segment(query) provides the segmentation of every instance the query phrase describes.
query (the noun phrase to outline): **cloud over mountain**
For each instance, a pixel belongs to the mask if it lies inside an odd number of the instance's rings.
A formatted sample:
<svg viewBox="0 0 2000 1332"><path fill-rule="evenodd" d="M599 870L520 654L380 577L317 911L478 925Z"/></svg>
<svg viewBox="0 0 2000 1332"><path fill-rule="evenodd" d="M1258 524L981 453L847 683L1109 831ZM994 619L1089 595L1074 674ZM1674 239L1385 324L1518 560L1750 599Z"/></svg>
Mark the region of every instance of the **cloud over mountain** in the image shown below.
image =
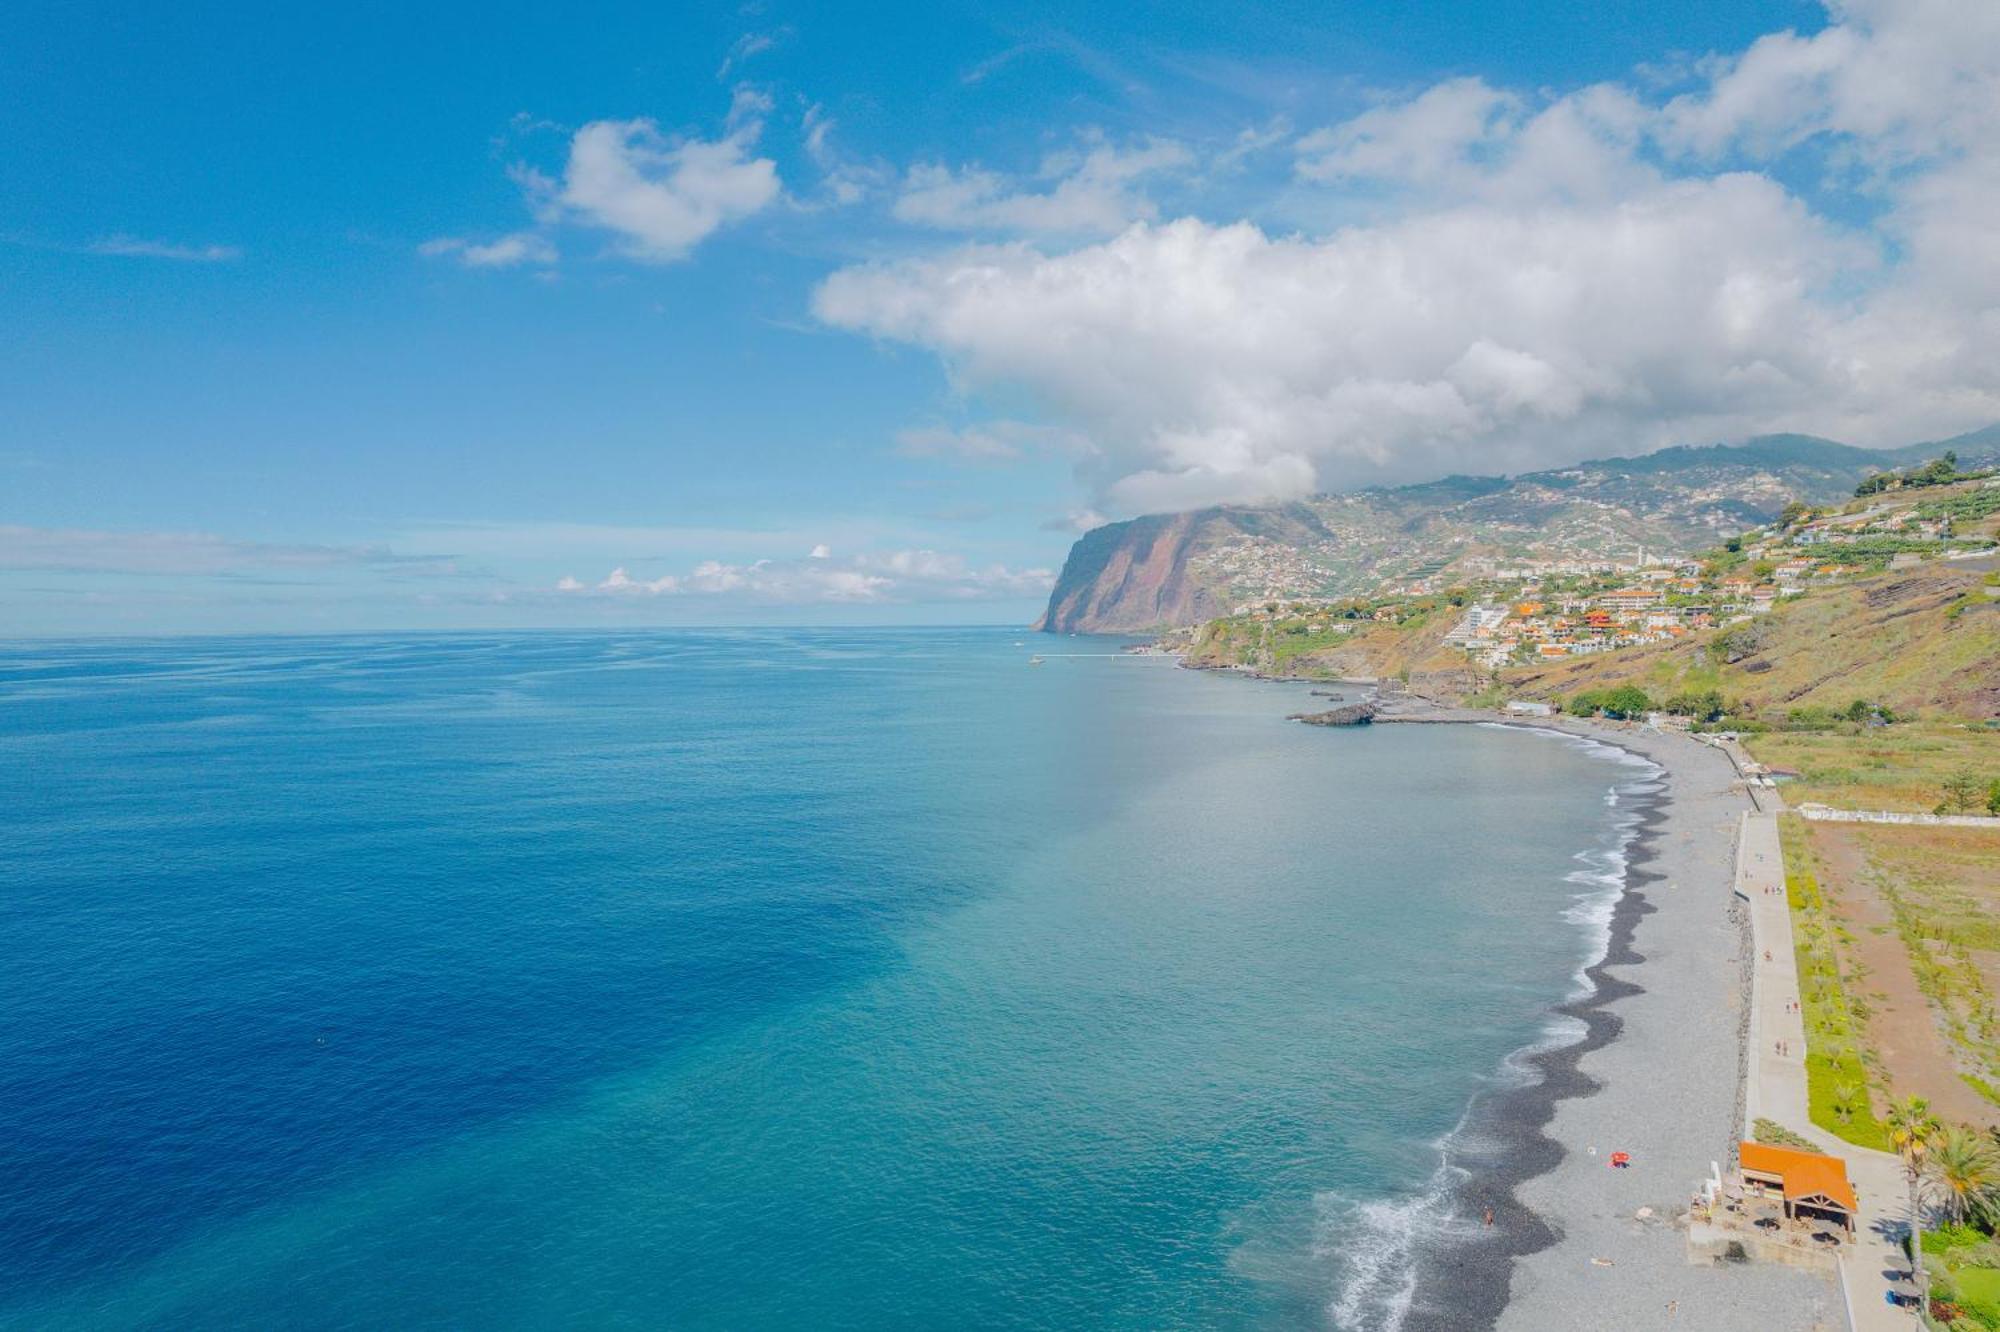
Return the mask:
<svg viewBox="0 0 2000 1332"><path fill-rule="evenodd" d="M1279 235L1251 222L1142 221L1110 238L1084 245L971 244L932 255L846 267L820 285L813 308L825 323L935 352L962 393L1027 400L1092 441L1080 468L1101 504L1125 512L1294 496L1332 485L1561 463L1595 453L1779 429L1812 430L1863 441L1937 434L2000 417L2000 265L1988 221L2000 207L2000 8L1967 0L1838 4L1821 33L1769 35L1735 57L1704 61L1696 85L1669 97L1606 84L1549 96L1456 79L1382 104L1295 142L1299 188L1367 189L1371 219L1317 235ZM1808 167L1824 182L1808 194L1788 187Z"/></svg>

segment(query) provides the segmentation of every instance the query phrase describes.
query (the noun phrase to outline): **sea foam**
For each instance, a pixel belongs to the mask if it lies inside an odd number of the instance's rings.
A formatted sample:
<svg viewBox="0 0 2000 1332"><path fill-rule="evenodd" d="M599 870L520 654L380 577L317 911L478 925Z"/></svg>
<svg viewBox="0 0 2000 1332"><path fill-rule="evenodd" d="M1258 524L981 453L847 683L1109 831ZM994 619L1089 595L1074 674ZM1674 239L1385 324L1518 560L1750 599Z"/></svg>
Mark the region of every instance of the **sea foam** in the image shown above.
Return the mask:
<svg viewBox="0 0 2000 1332"><path fill-rule="evenodd" d="M1327 1313L1340 1332L1395 1332L1403 1326L1415 1301L1421 1254L1478 1237L1484 1227L1460 1213L1460 1189L1472 1174L1453 1160L1475 1146L1470 1125L1480 1097L1475 1097L1457 1126L1435 1144L1440 1162L1419 1193L1399 1198L1357 1199L1329 1192L1316 1199L1319 1221L1315 1252L1339 1267ZM1600 842L1575 854L1579 867L1563 877L1576 890L1559 917L1581 929L1581 954L1564 1005L1589 997L1596 988L1588 973L1608 956L1617 907L1626 889L1630 850L1642 819L1636 801L1663 789L1665 770L1653 761L1622 747L1552 729L1485 723L1494 729L1523 730L1582 748L1632 770L1605 790L1603 804L1615 812ZM1540 1081L1536 1057L1581 1042L1589 1029L1581 1019L1552 1010L1537 1039L1505 1055L1487 1090L1517 1089Z"/></svg>

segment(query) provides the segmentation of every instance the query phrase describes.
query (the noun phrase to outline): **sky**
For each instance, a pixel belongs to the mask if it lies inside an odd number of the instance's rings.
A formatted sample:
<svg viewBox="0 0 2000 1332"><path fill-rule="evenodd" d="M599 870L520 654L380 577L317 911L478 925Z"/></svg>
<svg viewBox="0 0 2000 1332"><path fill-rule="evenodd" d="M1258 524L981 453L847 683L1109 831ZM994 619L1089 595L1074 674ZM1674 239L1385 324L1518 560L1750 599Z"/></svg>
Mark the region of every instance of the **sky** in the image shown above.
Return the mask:
<svg viewBox="0 0 2000 1332"><path fill-rule="evenodd" d="M736 623L1026 623L1077 534L1108 519L1471 472L1496 473L1790 429L1876 446L1939 438L2000 420L2000 7L1989 0L1761 0L1480 5L1376 2L607 5L582 14L543 5L146 6L18 0L0 20L0 636Z"/></svg>

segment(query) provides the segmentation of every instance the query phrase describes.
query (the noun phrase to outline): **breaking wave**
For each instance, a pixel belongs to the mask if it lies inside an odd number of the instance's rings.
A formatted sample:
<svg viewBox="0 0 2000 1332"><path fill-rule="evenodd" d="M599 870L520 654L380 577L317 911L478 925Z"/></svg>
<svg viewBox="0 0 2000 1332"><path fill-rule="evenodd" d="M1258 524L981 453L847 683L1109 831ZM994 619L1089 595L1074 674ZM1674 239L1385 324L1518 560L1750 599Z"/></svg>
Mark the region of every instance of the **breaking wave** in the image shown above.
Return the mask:
<svg viewBox="0 0 2000 1332"><path fill-rule="evenodd" d="M1408 1197L1357 1199L1331 1192L1316 1197L1315 1258L1337 1265L1334 1294L1326 1309L1332 1326L1342 1332L1398 1332L1416 1301L1420 1260L1423 1254L1477 1237L1484 1226L1459 1212L1460 1191L1472 1172L1454 1163L1454 1148L1463 1147L1474 1107L1490 1091L1525 1087L1539 1081L1535 1057L1574 1044L1588 1033L1584 1021L1553 1011L1537 1039L1507 1054L1488 1089L1473 1099L1459 1125L1436 1144L1441 1162L1421 1191ZM1636 798L1660 791L1666 771L1651 760L1618 746L1556 730L1510 726L1589 749L1634 771L1607 788L1603 803L1615 812L1601 842L1575 855L1579 867L1563 877L1575 890L1560 918L1581 928L1584 947L1566 1003L1589 997L1595 987L1587 972L1607 957L1616 910L1626 886L1630 851L1642 818Z"/></svg>

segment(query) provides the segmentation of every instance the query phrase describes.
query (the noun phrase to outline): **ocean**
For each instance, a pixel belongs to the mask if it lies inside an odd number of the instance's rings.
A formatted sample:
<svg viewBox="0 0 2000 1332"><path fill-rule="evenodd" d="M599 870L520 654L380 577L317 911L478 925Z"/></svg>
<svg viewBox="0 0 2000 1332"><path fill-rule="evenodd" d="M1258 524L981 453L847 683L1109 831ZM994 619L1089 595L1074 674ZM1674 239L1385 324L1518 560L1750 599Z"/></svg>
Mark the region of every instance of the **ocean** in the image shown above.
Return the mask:
<svg viewBox="0 0 2000 1332"><path fill-rule="evenodd" d="M0 1326L27 1328L1394 1328L1410 1298L1414 1249L1473 1223L1448 1160L1470 1105L1508 1082L1603 945L1625 831L1613 792L1635 774L1607 748L1496 727L1305 728L1283 718L1314 701L1302 687L1194 672L1096 640L945 629L631 632L12 643L0 656Z"/></svg>

